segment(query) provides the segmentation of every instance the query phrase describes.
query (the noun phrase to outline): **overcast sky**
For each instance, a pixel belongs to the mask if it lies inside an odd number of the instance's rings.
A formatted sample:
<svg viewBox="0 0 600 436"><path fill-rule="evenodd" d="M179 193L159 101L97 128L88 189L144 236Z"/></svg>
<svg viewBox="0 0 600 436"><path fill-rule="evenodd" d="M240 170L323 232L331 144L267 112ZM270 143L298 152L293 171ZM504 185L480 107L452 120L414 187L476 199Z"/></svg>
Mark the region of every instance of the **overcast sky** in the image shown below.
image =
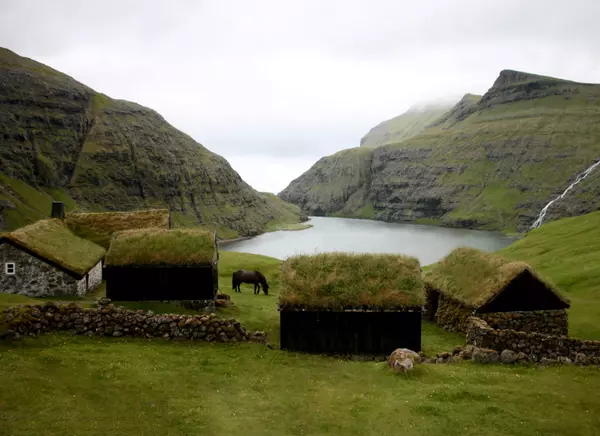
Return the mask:
<svg viewBox="0 0 600 436"><path fill-rule="evenodd" d="M278 192L321 157L359 144L360 138L373 126L406 110L411 105L438 99L459 98L467 92L485 93L502 69L514 69L586 82L600 82L600 0L464 0L316 1L256 0L164 1L0 0L0 45L47 64L112 97L134 101L157 110L173 125L189 134L206 147L225 157L247 182L260 191Z"/></svg>

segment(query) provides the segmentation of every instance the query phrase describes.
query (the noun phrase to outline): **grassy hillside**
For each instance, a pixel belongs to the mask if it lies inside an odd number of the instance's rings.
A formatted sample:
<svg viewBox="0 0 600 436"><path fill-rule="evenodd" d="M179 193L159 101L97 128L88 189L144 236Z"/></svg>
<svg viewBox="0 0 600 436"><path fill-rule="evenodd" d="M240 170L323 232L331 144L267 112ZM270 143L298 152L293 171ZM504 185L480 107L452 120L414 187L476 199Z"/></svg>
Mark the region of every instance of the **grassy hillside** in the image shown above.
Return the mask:
<svg viewBox="0 0 600 436"><path fill-rule="evenodd" d="M369 210L372 218L390 221L426 221L451 226L478 228L511 232L527 230L545 204L560 194L581 172L600 159L600 85L578 83L506 70L502 72L490 90L478 100L476 96L467 96L438 121L417 135L396 143L373 149L359 164L370 171L358 182L349 187L336 168L345 167L347 173L359 174L351 160L340 161L341 153L323 159L281 192L280 197L310 211L328 208L325 213L346 216L357 216L358 211ZM594 173L551 208L547 220L591 212L600 209L600 198L596 194L600 186L600 175ZM329 180L334 189L325 187L318 197L313 194L313 187L322 189L322 179ZM347 196L347 192L352 190L361 196Z"/></svg>
<svg viewBox="0 0 600 436"><path fill-rule="evenodd" d="M254 435L351 434L378 435L397 434L399 427L405 435L435 435L488 436L515 434L530 436L575 434L583 436L595 435L600 424L600 373L596 368L564 367L537 368L498 365L488 366L465 362L457 364L421 365L408 377L395 375L381 362L360 362L277 350L278 314L276 307L280 284L281 262L267 257L225 252L221 255L220 286L231 294L236 308L219 310L222 317L234 316L247 326L268 331L275 349L270 349L258 344L214 344L50 335L14 343L0 342L0 427L7 436L38 434L52 435L75 434L98 435L112 434L179 435ZM243 285L241 295L228 291L231 273L240 267L264 271L272 287L268 296L254 296L250 285ZM450 349L463 339L425 322L422 340L427 354ZM173 306L148 303L128 303L132 307L151 307L159 312L172 310ZM0 295L0 307L6 300L27 302L31 298Z"/></svg>
<svg viewBox="0 0 600 436"><path fill-rule="evenodd" d="M360 146L363 147L373 148L393 143L397 143L403 140L417 135L452 108L452 105L446 104L432 104L421 107L415 105L401 115L385 121L374 127L361 139Z"/></svg>
<svg viewBox="0 0 600 436"><path fill-rule="evenodd" d="M569 332L571 336L600 340L600 264L600 211L582 216L563 219L546 224L539 228L530 232L522 239L501 250L500 253L512 259L522 260L530 264L546 277L550 278L555 285L571 299L571 307L569 314Z"/></svg>
<svg viewBox="0 0 600 436"><path fill-rule="evenodd" d="M172 211L174 224L180 226L200 226L217 230L222 237L257 234L265 230L271 221L299 222L301 217L296 209L282 207L280 200L262 195L245 183L226 161L169 124L156 112L135 103L113 99L94 90L57 71L0 47L0 136L2 143L0 150L0 228L13 229L49 215L51 199L65 200L68 211L77 210L96 211L167 207Z"/></svg>

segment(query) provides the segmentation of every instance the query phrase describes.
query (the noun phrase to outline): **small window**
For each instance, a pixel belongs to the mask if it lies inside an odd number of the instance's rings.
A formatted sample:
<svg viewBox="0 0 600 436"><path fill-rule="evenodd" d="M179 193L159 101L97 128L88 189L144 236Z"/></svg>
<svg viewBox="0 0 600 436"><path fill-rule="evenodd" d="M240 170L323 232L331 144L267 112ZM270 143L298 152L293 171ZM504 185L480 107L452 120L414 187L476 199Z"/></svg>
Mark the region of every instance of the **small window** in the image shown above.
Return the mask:
<svg viewBox="0 0 600 436"><path fill-rule="evenodd" d="M16 264L14 263L6 263L5 266L5 273L8 275L14 275L16 271Z"/></svg>

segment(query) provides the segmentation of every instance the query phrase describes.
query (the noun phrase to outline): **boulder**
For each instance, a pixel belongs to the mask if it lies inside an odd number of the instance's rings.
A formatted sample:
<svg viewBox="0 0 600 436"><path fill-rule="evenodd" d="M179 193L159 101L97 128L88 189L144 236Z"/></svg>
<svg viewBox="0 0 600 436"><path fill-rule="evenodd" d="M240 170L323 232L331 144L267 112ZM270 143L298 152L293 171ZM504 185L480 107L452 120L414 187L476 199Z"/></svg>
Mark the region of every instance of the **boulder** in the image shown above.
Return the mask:
<svg viewBox="0 0 600 436"><path fill-rule="evenodd" d="M517 353L511 350L506 349L501 352L500 357L500 361L504 364L512 364L516 362L518 358Z"/></svg>
<svg viewBox="0 0 600 436"><path fill-rule="evenodd" d="M477 348L473 350L472 357L472 361L480 363L497 363L500 358L498 352L494 350L481 348Z"/></svg>
<svg viewBox="0 0 600 436"><path fill-rule="evenodd" d="M420 355L416 352L409 349L404 348L400 348L393 351L388 358L387 361L388 366L394 371L403 373L412 370L417 363L421 363L422 359Z"/></svg>

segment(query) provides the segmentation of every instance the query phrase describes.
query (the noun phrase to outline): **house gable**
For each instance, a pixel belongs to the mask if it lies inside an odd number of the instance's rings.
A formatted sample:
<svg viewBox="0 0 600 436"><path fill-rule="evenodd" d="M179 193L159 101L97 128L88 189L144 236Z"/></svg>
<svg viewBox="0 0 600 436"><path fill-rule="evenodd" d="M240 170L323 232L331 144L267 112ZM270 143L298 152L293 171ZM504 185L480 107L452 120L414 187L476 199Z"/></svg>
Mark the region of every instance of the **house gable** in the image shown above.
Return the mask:
<svg viewBox="0 0 600 436"><path fill-rule="evenodd" d="M552 290L548 285L538 278L527 269L519 274L491 299L476 310L481 313L490 312L540 311L547 310L559 310L568 308L571 306Z"/></svg>

